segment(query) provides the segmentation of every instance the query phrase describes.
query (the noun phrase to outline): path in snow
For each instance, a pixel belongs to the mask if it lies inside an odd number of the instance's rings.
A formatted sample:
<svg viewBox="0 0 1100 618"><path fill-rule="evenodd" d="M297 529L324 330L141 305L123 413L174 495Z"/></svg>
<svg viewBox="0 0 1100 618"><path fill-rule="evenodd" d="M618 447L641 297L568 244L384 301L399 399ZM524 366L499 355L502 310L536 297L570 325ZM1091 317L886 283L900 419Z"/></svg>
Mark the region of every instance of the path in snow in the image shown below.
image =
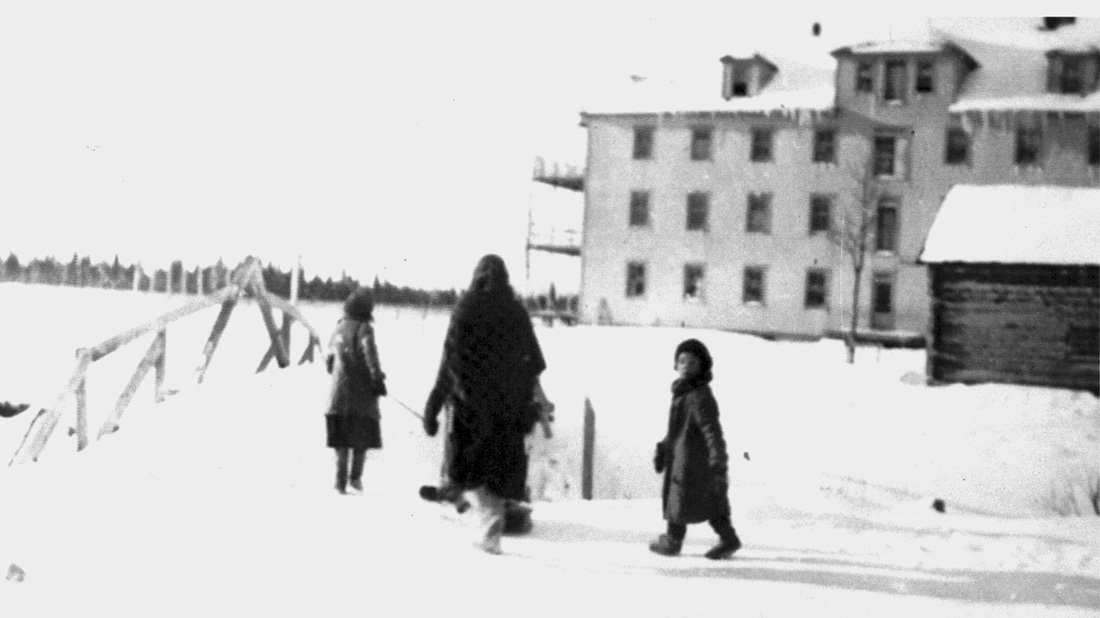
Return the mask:
<svg viewBox="0 0 1100 618"><path fill-rule="evenodd" d="M439 442L422 435L417 420L394 401L383 399L385 449L368 457L364 496L337 496L332 489L331 452L325 449L321 407L328 376L309 366L266 373L240 383L188 389L158 406L137 406L126 414L120 431L79 454L70 452L71 438L57 437L39 464L8 469L0 475L5 503L21 505L0 514L0 562L16 562L28 572L24 584L0 586L0 602L20 611L109 610L122 615L273 613L284 615L353 608L498 614L555 615L595 608L643 616L711 615L725 607L742 615L820 615L824 613L959 616L1094 615L1100 604L1100 564L1094 523L1091 519L1009 520L970 514L939 514L897 492L837 479L827 484L746 467L733 481L734 520L747 544L734 560L714 563L700 557L713 540L706 525L691 527L683 557L669 559L649 554L645 545L663 526L656 500L541 503L535 508L536 529L529 537L504 539L505 557L484 556L469 548L461 516L417 498L416 487L438 476Z"/></svg>

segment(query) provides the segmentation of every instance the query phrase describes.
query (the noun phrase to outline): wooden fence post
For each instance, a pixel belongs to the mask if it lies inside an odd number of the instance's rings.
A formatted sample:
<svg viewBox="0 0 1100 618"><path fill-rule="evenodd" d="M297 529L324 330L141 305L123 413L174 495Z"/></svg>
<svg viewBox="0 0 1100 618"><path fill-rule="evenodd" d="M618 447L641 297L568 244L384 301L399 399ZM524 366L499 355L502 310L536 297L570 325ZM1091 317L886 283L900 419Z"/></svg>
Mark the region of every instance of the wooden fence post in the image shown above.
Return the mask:
<svg viewBox="0 0 1100 618"><path fill-rule="evenodd" d="M166 330L162 329L157 332L156 339L156 343L160 350L154 362L155 376L155 401L159 403L165 399L165 386L164 388L166 369Z"/></svg>
<svg viewBox="0 0 1100 618"><path fill-rule="evenodd" d="M582 499L591 500L593 496L593 477L595 446L595 412L587 396L584 403L583 443L582 462Z"/></svg>
<svg viewBox="0 0 1100 618"><path fill-rule="evenodd" d="M144 378L157 361L163 357L162 339L158 336L152 342L145 355L139 363L133 375L117 400L112 416L105 421L97 435L97 439L118 430L118 421L133 397Z"/></svg>
<svg viewBox="0 0 1100 618"><path fill-rule="evenodd" d="M222 335L226 327L230 315L236 304L236 298L232 297L223 302L221 309L217 317L214 325L203 350L203 364L196 369L195 376L196 383L201 384Z"/></svg>
<svg viewBox="0 0 1100 618"><path fill-rule="evenodd" d="M81 377L74 392L76 423L77 450L80 451L87 447L88 443L88 423L86 393L86 387L87 375L85 371ZM79 359L83 356L90 356L88 350L81 348L76 351L76 358Z"/></svg>

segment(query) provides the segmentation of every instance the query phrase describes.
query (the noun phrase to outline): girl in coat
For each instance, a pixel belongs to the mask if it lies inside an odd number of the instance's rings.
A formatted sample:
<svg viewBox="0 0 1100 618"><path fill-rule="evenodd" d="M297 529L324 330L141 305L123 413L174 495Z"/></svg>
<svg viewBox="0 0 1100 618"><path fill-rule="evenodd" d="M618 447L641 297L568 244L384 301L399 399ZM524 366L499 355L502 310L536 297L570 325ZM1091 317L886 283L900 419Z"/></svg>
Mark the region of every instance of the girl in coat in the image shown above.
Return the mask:
<svg viewBox="0 0 1100 618"><path fill-rule="evenodd" d="M675 367L680 376L672 383L672 396L667 435L657 445L654 463L656 471L664 474L662 497L663 516L667 523L667 532L649 545L652 552L673 557L680 553L688 524L708 521L720 539L719 543L705 553L708 559L726 559L741 547L741 542L731 524L727 473L728 455L719 417L718 406L709 385L712 380L712 359L706 347L697 339L688 339L677 346L674 356Z"/></svg>
<svg viewBox="0 0 1100 618"><path fill-rule="evenodd" d="M381 369L372 326L373 301L368 288L360 288L350 295L344 305L344 317L339 321L330 341L326 362L328 371L332 376L330 404L326 413L327 446L336 450L336 490L341 494L346 493L348 485L360 492L363 488L361 480L367 448L382 448L380 425L379 397L386 395L385 376Z"/></svg>

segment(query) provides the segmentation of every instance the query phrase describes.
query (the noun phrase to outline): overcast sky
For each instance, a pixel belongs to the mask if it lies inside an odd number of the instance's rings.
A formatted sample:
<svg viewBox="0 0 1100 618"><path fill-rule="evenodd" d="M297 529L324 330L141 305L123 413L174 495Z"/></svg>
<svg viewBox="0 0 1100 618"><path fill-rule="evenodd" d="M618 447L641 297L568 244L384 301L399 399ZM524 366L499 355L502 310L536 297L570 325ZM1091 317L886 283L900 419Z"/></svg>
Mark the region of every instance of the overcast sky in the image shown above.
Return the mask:
<svg viewBox="0 0 1100 618"><path fill-rule="evenodd" d="M585 96L607 80L671 67L690 58L716 63L728 41L805 42L814 21L823 22L827 45L864 34L902 36L928 20L821 14L812 7L765 15L747 14L739 3L624 4L631 9L593 8L584 3L398 3L379 9L373 3L277 2L5 2L0 9L0 252L13 251L22 258L78 253L157 265L179 258L192 265L251 254L288 265L299 253L308 272L386 279L401 284L463 288L478 256L490 251L503 255L517 279L521 277L532 159L536 153L583 162L584 134L576 125Z"/></svg>

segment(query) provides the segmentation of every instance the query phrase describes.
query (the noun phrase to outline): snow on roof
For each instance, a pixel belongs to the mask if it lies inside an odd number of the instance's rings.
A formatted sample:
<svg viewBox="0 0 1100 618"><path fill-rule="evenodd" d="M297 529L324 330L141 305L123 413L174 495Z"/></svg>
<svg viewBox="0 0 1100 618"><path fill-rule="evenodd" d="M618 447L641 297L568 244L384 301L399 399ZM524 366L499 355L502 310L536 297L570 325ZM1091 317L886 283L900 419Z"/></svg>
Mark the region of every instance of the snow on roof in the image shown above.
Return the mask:
<svg viewBox="0 0 1100 618"><path fill-rule="evenodd" d="M959 34L941 33L974 57L980 66L969 74L956 102L949 107L950 112L984 111L1048 111L1081 112L1100 111L1100 93L1095 92L1083 97L1079 94L1056 94L1047 92L1048 52L1058 50L1076 53L1100 50L1100 19L1079 19L1076 25L1062 27L1054 31L1040 30L1036 25L1020 22L994 20L984 28L959 29Z"/></svg>
<svg viewBox="0 0 1100 618"><path fill-rule="evenodd" d="M990 186L956 185L947 195L930 229L919 261L924 263L965 262L1033 264L1100 264L1100 189L1041 186L999 185Z"/></svg>
<svg viewBox="0 0 1100 618"><path fill-rule="evenodd" d="M943 41L938 39L928 39L925 40L870 41L840 48L833 53L872 54L899 53L918 53L922 52L933 53L942 51L944 47Z"/></svg>

